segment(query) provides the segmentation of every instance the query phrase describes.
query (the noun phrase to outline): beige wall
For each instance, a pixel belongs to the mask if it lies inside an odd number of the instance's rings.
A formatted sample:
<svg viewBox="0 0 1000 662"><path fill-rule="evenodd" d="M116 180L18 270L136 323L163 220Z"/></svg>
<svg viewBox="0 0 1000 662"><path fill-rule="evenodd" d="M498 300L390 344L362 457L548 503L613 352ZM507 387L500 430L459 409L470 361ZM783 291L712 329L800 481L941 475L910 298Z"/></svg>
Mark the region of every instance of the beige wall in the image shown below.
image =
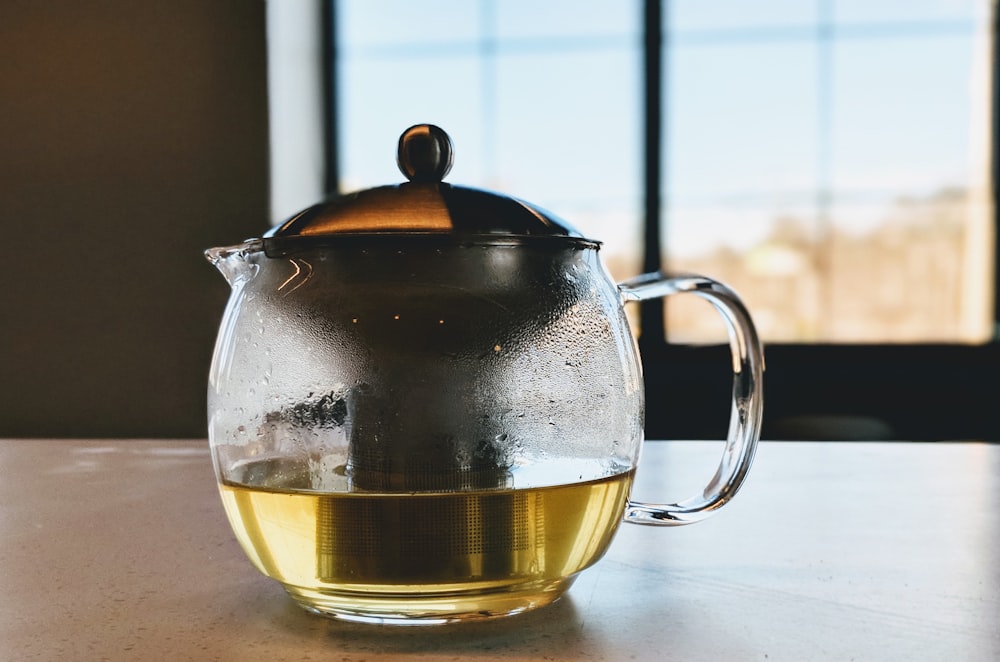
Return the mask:
<svg viewBox="0 0 1000 662"><path fill-rule="evenodd" d="M203 248L260 234L268 223L268 194L265 6L262 0L103 1L0 2L0 417L0 436L204 436L206 380L215 331L228 291L224 281L202 257Z"/></svg>

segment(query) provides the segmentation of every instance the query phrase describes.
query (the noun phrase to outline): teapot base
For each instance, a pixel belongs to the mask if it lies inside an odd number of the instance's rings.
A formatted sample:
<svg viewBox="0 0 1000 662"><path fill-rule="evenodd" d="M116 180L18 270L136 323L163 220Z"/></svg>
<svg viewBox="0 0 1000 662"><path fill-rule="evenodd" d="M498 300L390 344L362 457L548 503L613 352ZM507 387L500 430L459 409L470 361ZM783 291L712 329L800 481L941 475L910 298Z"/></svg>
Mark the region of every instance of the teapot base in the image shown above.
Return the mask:
<svg viewBox="0 0 1000 662"><path fill-rule="evenodd" d="M392 625L438 625L450 623L495 619L518 614L545 606L559 599L574 582L575 576L565 578L519 584L500 589L468 590L445 593L413 594L365 594L335 591L323 591L288 585L283 585L286 591L297 604L309 612L326 617L353 622Z"/></svg>

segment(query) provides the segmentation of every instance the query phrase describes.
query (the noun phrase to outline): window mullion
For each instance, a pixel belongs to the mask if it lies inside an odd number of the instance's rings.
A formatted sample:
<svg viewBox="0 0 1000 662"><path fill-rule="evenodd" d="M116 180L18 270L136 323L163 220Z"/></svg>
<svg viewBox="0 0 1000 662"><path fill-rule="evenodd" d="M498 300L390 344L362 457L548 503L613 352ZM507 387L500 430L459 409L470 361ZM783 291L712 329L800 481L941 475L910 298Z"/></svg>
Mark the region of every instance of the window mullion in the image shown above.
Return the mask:
<svg viewBox="0 0 1000 662"><path fill-rule="evenodd" d="M644 133L642 142L644 154L644 230L643 272L659 271L662 267L661 252L661 190L663 155L662 143L663 61L666 57L664 46L662 22L663 18L663 0L644 0L643 28L644 42L643 91ZM641 303L641 337L645 344L650 342L660 344L664 341L664 311L662 299L653 299Z"/></svg>

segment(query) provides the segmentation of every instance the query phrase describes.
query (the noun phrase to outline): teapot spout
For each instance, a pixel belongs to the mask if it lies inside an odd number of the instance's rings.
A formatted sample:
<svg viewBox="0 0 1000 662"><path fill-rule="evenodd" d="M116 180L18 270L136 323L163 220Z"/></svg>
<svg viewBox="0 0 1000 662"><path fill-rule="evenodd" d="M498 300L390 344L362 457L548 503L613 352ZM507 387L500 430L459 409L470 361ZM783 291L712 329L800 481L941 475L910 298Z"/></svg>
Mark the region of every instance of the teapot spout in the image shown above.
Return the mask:
<svg viewBox="0 0 1000 662"><path fill-rule="evenodd" d="M218 247L207 249L204 253L206 257L222 274L230 286L234 287L238 284L244 282L257 273L258 265L250 258L262 249L261 240L252 240L237 245Z"/></svg>

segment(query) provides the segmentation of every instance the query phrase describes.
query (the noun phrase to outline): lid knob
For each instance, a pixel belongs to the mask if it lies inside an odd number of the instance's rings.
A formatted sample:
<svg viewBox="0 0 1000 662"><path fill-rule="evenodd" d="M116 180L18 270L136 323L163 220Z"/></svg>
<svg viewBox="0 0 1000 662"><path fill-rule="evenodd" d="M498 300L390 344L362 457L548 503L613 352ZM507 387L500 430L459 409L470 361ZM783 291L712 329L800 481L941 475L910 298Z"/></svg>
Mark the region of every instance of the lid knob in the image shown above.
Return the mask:
<svg viewBox="0 0 1000 662"><path fill-rule="evenodd" d="M444 130L432 124L419 124L411 127L403 132L399 140L397 152L397 163L402 173L412 182L440 182L450 170L453 162L453 149L451 139Z"/></svg>

